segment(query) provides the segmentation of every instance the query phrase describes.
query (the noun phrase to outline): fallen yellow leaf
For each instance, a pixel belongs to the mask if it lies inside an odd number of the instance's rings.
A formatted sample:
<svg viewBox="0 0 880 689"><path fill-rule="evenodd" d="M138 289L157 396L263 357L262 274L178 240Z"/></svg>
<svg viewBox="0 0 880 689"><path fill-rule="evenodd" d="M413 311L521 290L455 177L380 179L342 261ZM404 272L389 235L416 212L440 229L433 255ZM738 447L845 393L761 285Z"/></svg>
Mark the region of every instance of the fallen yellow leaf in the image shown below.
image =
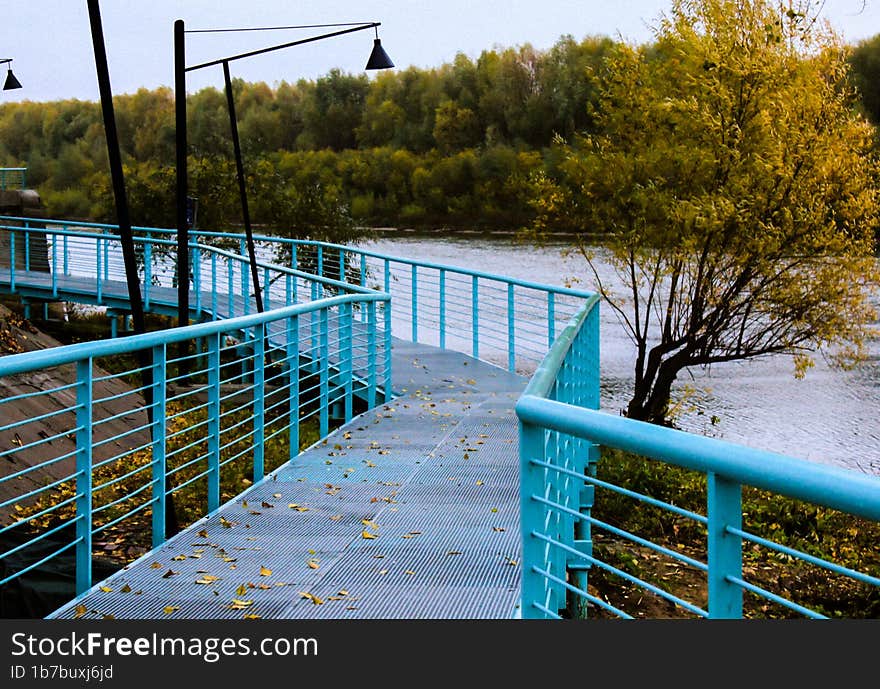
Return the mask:
<svg viewBox="0 0 880 689"><path fill-rule="evenodd" d="M163 612L167 615L169 615L180 609L178 606L170 606L170 605L163 608Z"/></svg>
<svg viewBox="0 0 880 689"><path fill-rule="evenodd" d="M377 535L371 533L365 529L362 533L362 538L365 539L373 539L377 538Z"/></svg>
<svg viewBox="0 0 880 689"><path fill-rule="evenodd" d="M316 605L320 605L324 604L324 600L310 593L301 591L300 592L301 597L309 600Z"/></svg>
<svg viewBox="0 0 880 689"><path fill-rule="evenodd" d="M80 604L75 607L75 618L79 618L83 616L87 612L87 608L84 604Z"/></svg>
<svg viewBox="0 0 880 689"><path fill-rule="evenodd" d="M272 572L272 570L265 567L261 566L260 571L260 576L271 576Z"/></svg>
<svg viewBox="0 0 880 689"><path fill-rule="evenodd" d="M311 559L307 561L307 564L310 569L318 569L319 567L319 561L316 559Z"/></svg>
<svg viewBox="0 0 880 689"><path fill-rule="evenodd" d="M114 590L110 587L106 586L99 586L100 590L108 593L113 591Z"/></svg>

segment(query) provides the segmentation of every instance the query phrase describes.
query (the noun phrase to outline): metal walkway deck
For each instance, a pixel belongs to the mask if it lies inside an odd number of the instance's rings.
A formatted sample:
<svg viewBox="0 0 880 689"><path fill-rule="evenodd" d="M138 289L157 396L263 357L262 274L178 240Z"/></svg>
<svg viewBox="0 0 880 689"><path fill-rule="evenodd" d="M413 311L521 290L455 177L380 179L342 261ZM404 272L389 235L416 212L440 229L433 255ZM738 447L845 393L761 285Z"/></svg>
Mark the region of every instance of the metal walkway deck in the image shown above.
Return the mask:
<svg viewBox="0 0 880 689"><path fill-rule="evenodd" d="M50 616L54 618L234 618L508 618L517 616L520 594L519 469L515 402L525 386L525 379L462 354L396 340L392 358L396 399L358 417L232 501Z"/></svg>

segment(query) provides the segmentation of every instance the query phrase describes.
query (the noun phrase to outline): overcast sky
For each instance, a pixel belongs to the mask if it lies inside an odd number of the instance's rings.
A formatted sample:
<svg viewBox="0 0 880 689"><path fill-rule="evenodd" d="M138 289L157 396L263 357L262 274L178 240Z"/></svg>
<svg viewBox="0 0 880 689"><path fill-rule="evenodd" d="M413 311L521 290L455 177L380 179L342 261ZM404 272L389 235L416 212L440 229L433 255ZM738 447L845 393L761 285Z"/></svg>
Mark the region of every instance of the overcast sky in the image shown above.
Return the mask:
<svg viewBox="0 0 880 689"><path fill-rule="evenodd" d="M577 39L599 34L641 43L651 38L650 26L669 5L668 0L438 0L434 1L252 0L100 0L112 90L116 94L173 84L173 23L183 18L187 29L230 28L378 21L383 45L398 68L438 66L453 59L460 52L476 59L482 50L531 43L536 49L547 49L566 33ZM98 89L86 0L27 0L6 5L0 33L0 58L13 57L12 69L24 88L13 91L0 91L0 103L21 100L43 101L70 98L98 101ZM231 68L233 76L274 85L283 80L315 79L335 67L353 73L361 72L372 47L373 32L364 31L233 62ZM187 66L305 37L312 34L301 31L189 34L186 42ZM845 40L854 43L880 33L880 0L826 0L824 14ZM190 93L205 86L223 86L221 66L188 73L187 86Z"/></svg>

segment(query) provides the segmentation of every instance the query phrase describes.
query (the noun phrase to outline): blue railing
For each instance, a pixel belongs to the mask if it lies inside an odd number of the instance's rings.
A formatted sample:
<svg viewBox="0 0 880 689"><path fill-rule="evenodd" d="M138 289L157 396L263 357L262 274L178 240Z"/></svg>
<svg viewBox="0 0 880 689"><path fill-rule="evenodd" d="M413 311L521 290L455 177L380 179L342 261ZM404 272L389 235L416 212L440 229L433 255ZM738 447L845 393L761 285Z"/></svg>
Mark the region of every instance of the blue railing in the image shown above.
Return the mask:
<svg viewBox="0 0 880 689"><path fill-rule="evenodd" d="M11 190L22 190L26 188L27 182L27 167L10 167L8 168L0 168L0 191Z"/></svg>
<svg viewBox="0 0 880 689"><path fill-rule="evenodd" d="M206 256L202 278L211 287L194 311L212 315L215 321L135 336L0 357L0 377L15 393L0 400L0 483L9 497L0 502L4 523L0 535L9 546L0 556L8 573L0 579L0 586L71 550L76 552L76 592L91 587L91 559L98 538L109 538L123 521L137 531L152 533L148 546L164 542L170 501L181 491L199 494L204 510L183 517L187 523L212 512L242 489L230 471L246 472L252 482L263 478L268 463L276 465L298 455L302 442L328 435L332 421L347 422L356 413L386 400L391 394L391 326L388 294L267 264L262 272L285 299L265 302L272 309L258 315L238 288L247 272L246 259L216 248L193 245L194 253ZM51 248L49 273L31 269L27 259L19 269L14 255L2 280L17 294L72 296L104 304L125 303L124 291L119 297L113 245L119 238L109 234L19 228L13 231L47 234ZM164 272L147 282L145 292L153 307L175 303L176 291L163 288L169 278ZM162 252L166 240L141 241L145 255ZM93 279L77 283L78 260ZM83 245L95 251L81 259ZM218 289L236 283L232 293ZM144 270L155 264L146 259Z"/></svg>
<svg viewBox="0 0 880 689"><path fill-rule="evenodd" d="M858 571L746 530L742 496L744 485L828 508L873 521L880 521L880 478L741 446L598 412L598 354L595 350L598 304L589 302L558 338L515 407L520 420L521 510L523 549L523 618L550 618L588 615L590 610L626 618L632 613L610 603L587 586L588 572L601 572L639 592L630 599L655 595L688 616L716 618L742 618L744 591L776 606L786 615L824 617L823 613L797 602L797 591L788 591L777 581L776 593L748 578L744 566L744 551L766 550L790 568L793 563L806 563L861 585L880 588L880 579L874 574ZM705 515L658 498L597 477L598 446L624 451L642 458L641 462L661 463L699 472L705 476ZM597 518L597 511L611 494L630 500L629 509L641 504L676 518L671 533L691 522L705 538L705 547L671 548ZM664 560L667 566L700 574L705 582L692 593L708 601L683 599L665 577L642 577L608 558L600 558L594 547L600 534L617 539L628 554L642 551ZM707 553L705 562L690 554L693 549Z"/></svg>
<svg viewBox="0 0 880 689"><path fill-rule="evenodd" d="M258 253L267 264L278 268L282 258L288 268L389 293L394 304L392 334L398 338L462 352L518 373L530 374L548 350L558 332L592 293L439 264L391 256L356 247L256 234ZM54 271L94 277L96 261L105 279L125 280L119 243L107 245L98 237L104 233L118 242L115 226L96 223L73 223L61 220L45 220L38 231L49 233L49 251ZM175 283L173 266L176 249L172 230L137 226L134 230L145 247L158 246L163 248L144 256L142 275L146 283L169 287ZM238 251L238 256L247 256L244 234L192 231L190 236L196 247L191 252L193 289L196 294L210 291L206 276L210 269L198 252L213 242ZM230 274L218 275L222 290L238 292L243 298L251 287L246 264L240 266L228 287L222 284ZM265 275L260 276L265 302L285 302L283 287ZM0 221L19 221L26 227L34 221L24 218L0 217ZM0 226L0 231L23 232L20 227ZM106 248L85 251L89 242ZM82 257L75 265L68 257L77 253ZM254 310L252 295L247 308ZM72 234L81 237L75 243ZM57 251L53 237L58 237Z"/></svg>

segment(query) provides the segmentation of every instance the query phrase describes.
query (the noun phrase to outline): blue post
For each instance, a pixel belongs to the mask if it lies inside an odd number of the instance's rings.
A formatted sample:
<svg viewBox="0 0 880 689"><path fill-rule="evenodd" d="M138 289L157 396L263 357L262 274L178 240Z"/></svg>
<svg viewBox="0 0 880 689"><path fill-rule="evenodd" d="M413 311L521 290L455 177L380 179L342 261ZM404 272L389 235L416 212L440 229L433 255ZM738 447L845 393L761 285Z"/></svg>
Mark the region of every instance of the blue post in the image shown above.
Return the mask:
<svg viewBox="0 0 880 689"><path fill-rule="evenodd" d="M16 241L16 236L14 232L10 231L10 289L13 294L16 290L16 255L15 249Z"/></svg>
<svg viewBox="0 0 880 689"><path fill-rule="evenodd" d="M297 244L291 244L291 266L290 264L291 269L297 269L298 261L298 248Z"/></svg>
<svg viewBox="0 0 880 689"><path fill-rule="evenodd" d="M151 287L152 279L152 245L148 233L144 249L145 280L144 291L144 306L145 310L149 310L150 306Z"/></svg>
<svg viewBox="0 0 880 689"><path fill-rule="evenodd" d="M372 409L376 403L376 378L377 356L376 337L378 326L376 310L376 302L370 301L366 303L367 309L367 373L368 379L367 402L368 408Z"/></svg>
<svg viewBox="0 0 880 689"><path fill-rule="evenodd" d="M317 247L317 276L324 277L323 270L323 248L320 244Z"/></svg>
<svg viewBox="0 0 880 689"><path fill-rule="evenodd" d="M294 459L299 453L299 385L300 371L298 343L299 339L299 316L292 316L288 321L288 334L286 346L286 354L288 361L289 386L288 390L289 420L289 459Z"/></svg>
<svg viewBox="0 0 880 689"><path fill-rule="evenodd" d="M472 278L472 356L479 359L479 315L478 292L478 278L475 274Z"/></svg>
<svg viewBox="0 0 880 689"><path fill-rule="evenodd" d="M263 300L263 306L265 312L271 310L270 297L271 299L270 290L270 273L268 268L264 268L263 285L264 289Z"/></svg>
<svg viewBox="0 0 880 689"><path fill-rule="evenodd" d="M515 372L515 315L514 292L514 287L513 283L508 283L508 303L507 307L508 323L508 368L510 372Z"/></svg>
<svg viewBox="0 0 880 689"><path fill-rule="evenodd" d="M353 308L350 302L340 306L339 312L341 323L341 332L339 342L339 348L340 370L344 387L344 418L346 423L352 419L353 415L353 355L354 351L352 334Z"/></svg>
<svg viewBox="0 0 880 689"><path fill-rule="evenodd" d="M520 470L520 505L522 550L521 611L523 619L541 619L547 616L534 605L549 605L549 589L543 576L534 572L535 568L547 568L547 545L532 535L533 531L542 532L545 518L545 509L540 503L532 499L531 495L543 495L544 469L531 463L533 459L543 461L544 453L544 430L531 424L520 423L519 436Z"/></svg>
<svg viewBox="0 0 880 689"><path fill-rule="evenodd" d="M741 485L723 478L714 473L709 473L707 485L708 511L708 609L710 618L738 619L742 617L743 593L739 586L728 581L727 576L742 578L742 537L726 532L728 526L738 529L742 527L742 512Z"/></svg>
<svg viewBox="0 0 880 689"><path fill-rule="evenodd" d="M248 274L246 269L246 265L244 261L239 261L240 271L240 290L244 305L244 309L243 314L247 316L250 312L250 300L248 287L249 279Z"/></svg>
<svg viewBox="0 0 880 689"><path fill-rule="evenodd" d="M346 265L345 250L340 248L339 253L339 280L342 282L346 282Z"/></svg>
<svg viewBox="0 0 880 689"><path fill-rule="evenodd" d="M232 258L227 257L226 261L227 265L228 314L230 318L235 316L234 293L234 264Z"/></svg>
<svg viewBox="0 0 880 689"><path fill-rule="evenodd" d="M446 296L445 292L446 270L441 268L439 272L439 327L440 331L439 338L439 345L441 349L445 349L446 343Z"/></svg>
<svg viewBox="0 0 880 689"><path fill-rule="evenodd" d="M366 284L367 266L366 254L361 253L360 281L360 285L365 288Z"/></svg>
<svg viewBox="0 0 880 689"><path fill-rule="evenodd" d="M384 291L390 294L391 292L391 284L390 263L389 259L385 258L384 261L384 269L383 273L384 279Z"/></svg>
<svg viewBox="0 0 880 689"><path fill-rule="evenodd" d="M329 373L328 312L327 308L322 308L319 315L320 327L319 361L318 362L320 375L319 402L319 431L321 438L329 434Z"/></svg>
<svg viewBox="0 0 880 689"><path fill-rule="evenodd" d="M97 292L96 296L98 305L102 303L102 276L100 268L101 264L101 248L102 244L100 238L96 239L96 268L97 288Z"/></svg>
<svg viewBox="0 0 880 689"><path fill-rule="evenodd" d="M190 251L193 261L193 268L191 272L193 278L196 301L196 313L201 314L201 263L200 251L197 244Z"/></svg>
<svg viewBox="0 0 880 689"><path fill-rule="evenodd" d="M151 467L152 535L152 548L158 547L166 540L166 506L167 502L166 485L166 354L165 345L157 345L152 348L153 398L151 432L151 448L152 452Z"/></svg>
<svg viewBox="0 0 880 689"><path fill-rule="evenodd" d="M412 264L411 271L411 307L412 329L412 342L417 343L418 339L418 281L417 268L416 264Z"/></svg>
<svg viewBox="0 0 880 689"><path fill-rule="evenodd" d="M52 278L52 283L53 297L58 297L57 270L57 253L54 248L55 243L53 239L52 262L52 266L51 270Z"/></svg>
<svg viewBox="0 0 880 689"><path fill-rule="evenodd" d="M384 303L385 324L384 333L384 354L385 358L384 365L384 373L385 375L384 388L385 393L383 401L388 402L393 396L392 373L392 312L391 300L389 297Z"/></svg>
<svg viewBox="0 0 880 689"><path fill-rule="evenodd" d="M211 255L211 299L212 319L216 320L220 317L217 311L217 273L216 254L212 252Z"/></svg>
<svg viewBox="0 0 880 689"><path fill-rule="evenodd" d="M30 269L30 251L29 232L27 228L28 224L26 223L23 231L24 235L25 264L24 269L29 272Z"/></svg>
<svg viewBox="0 0 880 689"><path fill-rule="evenodd" d="M285 274L285 305L291 305L295 302L292 301L292 276L289 274Z"/></svg>
<svg viewBox="0 0 880 689"><path fill-rule="evenodd" d="M207 512L210 513L219 508L220 492L220 416L221 412L220 399L221 395L220 378L220 362L221 336L218 332L206 337L207 361L207 441L208 445L207 460L208 465L207 482Z"/></svg>
<svg viewBox="0 0 880 689"><path fill-rule="evenodd" d="M64 251L63 260L63 266L64 274L69 275L68 245L68 236L64 234L63 239L63 253ZM53 243L53 250L54 248L54 241Z"/></svg>
<svg viewBox="0 0 880 689"><path fill-rule="evenodd" d="M75 590L78 595L83 593L91 587L92 583L92 403L92 358L77 361L76 456L76 536L75 557L76 561L75 582Z"/></svg>
<svg viewBox="0 0 880 689"><path fill-rule="evenodd" d="M254 325L254 384L253 391L254 425L253 478L255 482L263 479L265 470L264 446L265 430L265 406L264 397L265 379L266 325Z"/></svg>
<svg viewBox="0 0 880 689"><path fill-rule="evenodd" d="M552 346L555 339L555 293L551 292L547 292L547 305L548 313L547 317L548 319L547 323L548 335L548 349Z"/></svg>

